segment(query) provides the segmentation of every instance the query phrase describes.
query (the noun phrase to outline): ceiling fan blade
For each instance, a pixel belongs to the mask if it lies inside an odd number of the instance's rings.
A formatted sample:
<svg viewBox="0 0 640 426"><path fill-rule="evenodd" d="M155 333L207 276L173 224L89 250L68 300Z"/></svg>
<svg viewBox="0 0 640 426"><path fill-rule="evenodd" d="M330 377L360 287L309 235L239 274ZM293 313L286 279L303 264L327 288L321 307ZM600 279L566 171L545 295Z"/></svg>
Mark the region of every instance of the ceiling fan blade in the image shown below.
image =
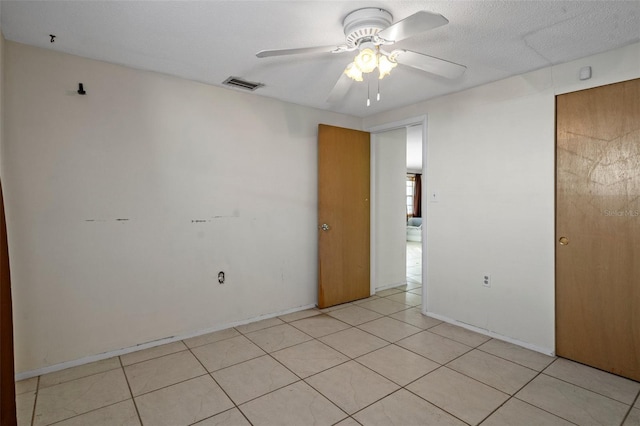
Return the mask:
<svg viewBox="0 0 640 426"><path fill-rule="evenodd" d="M339 78L335 85L331 91L327 100L328 103L335 103L342 100L345 96L351 86L352 79L343 72Z"/></svg>
<svg viewBox="0 0 640 426"><path fill-rule="evenodd" d="M389 42L396 42L403 39L411 37L446 24L449 22L444 16L426 11L420 11L408 17L393 24L382 31L378 32L377 36Z"/></svg>
<svg viewBox="0 0 640 426"><path fill-rule="evenodd" d="M331 46L322 46L302 48L287 49L265 50L260 51L255 55L259 58L279 56L302 54L317 53L338 53L346 50L346 46L337 46L333 45Z"/></svg>
<svg viewBox="0 0 640 426"><path fill-rule="evenodd" d="M399 63L408 66L440 76L450 79L454 79L463 75L467 68L466 66L423 54L407 50L394 50L391 55L394 60Z"/></svg>

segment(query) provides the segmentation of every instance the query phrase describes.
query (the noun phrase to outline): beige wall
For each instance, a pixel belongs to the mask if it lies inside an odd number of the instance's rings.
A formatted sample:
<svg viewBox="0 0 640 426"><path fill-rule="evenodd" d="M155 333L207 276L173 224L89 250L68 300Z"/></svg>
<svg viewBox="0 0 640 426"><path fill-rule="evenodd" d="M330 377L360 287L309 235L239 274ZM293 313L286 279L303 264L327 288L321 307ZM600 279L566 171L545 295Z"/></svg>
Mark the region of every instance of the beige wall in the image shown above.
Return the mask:
<svg viewBox="0 0 640 426"><path fill-rule="evenodd" d="M3 161L14 292L16 372L25 372L155 340L217 328L233 322L316 304L317 123L360 129L361 119L280 102L271 99L7 42L6 46L5 136ZM227 284L217 285L217 271L226 271ZM87 96L76 95L78 82L83 82Z"/></svg>
<svg viewBox="0 0 640 426"><path fill-rule="evenodd" d="M427 271L427 310L430 314L506 338L550 354L555 348L554 323L554 212L555 94L563 93L640 77L640 43L565 64L543 69L363 120L365 129L424 115L428 115L426 195ZM592 80L579 81L578 72L582 66L592 66ZM428 193L439 192L439 203L428 203ZM482 287L484 274L492 275L491 288Z"/></svg>

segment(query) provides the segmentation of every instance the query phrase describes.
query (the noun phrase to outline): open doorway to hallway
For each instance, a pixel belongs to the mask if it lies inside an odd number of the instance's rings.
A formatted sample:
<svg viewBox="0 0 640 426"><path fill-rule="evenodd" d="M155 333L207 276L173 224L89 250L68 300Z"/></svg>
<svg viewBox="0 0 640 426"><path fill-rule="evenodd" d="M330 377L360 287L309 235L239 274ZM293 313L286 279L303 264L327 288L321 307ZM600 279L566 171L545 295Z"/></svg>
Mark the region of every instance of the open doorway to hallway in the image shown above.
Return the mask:
<svg viewBox="0 0 640 426"><path fill-rule="evenodd" d="M422 295L422 241L423 229L422 188L423 158L422 151L422 125L407 126L406 145L406 166L407 170L406 189L406 210L407 214L406 249L406 272L407 290L418 295Z"/></svg>
<svg viewBox="0 0 640 426"><path fill-rule="evenodd" d="M413 222L421 222L421 215L414 211L413 200L414 196L414 184L412 180L410 192L407 192L407 175L412 174L423 174L423 164L426 164L426 136L426 117L420 117L402 122L393 123L371 129L371 177L371 278L371 294L387 293L398 300L401 296L395 294L399 292L409 298L403 302L412 306L427 306L424 300L427 292L422 288L427 286L426 266L423 259L427 236L422 233L422 222L414 226ZM409 219L411 220L413 238L407 238ZM424 185L416 191L423 200ZM407 194L411 194L411 204L407 204Z"/></svg>

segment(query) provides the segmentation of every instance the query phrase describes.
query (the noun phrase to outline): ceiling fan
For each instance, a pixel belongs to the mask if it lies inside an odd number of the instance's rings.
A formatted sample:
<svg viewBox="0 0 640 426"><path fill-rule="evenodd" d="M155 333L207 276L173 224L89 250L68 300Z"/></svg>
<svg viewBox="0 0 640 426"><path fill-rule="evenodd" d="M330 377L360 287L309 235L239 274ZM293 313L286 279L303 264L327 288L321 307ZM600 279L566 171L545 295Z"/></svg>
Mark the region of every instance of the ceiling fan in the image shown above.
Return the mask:
<svg viewBox="0 0 640 426"><path fill-rule="evenodd" d="M389 52L384 48L399 41L447 24L449 21L442 15L425 11L420 11L404 19L394 23L392 16L388 11L378 8L362 8L349 13L343 21L344 33L346 37L346 43L338 46L323 46L287 49L263 50L255 54L259 58L300 54L323 53L341 53L359 50L358 56L346 68L332 90L327 101L331 103L341 100L350 87L352 81L363 81L362 76L378 69L380 79L385 78L398 63L407 66L450 79L458 78L464 74L466 67L462 65L420 53L403 49L396 49Z"/></svg>

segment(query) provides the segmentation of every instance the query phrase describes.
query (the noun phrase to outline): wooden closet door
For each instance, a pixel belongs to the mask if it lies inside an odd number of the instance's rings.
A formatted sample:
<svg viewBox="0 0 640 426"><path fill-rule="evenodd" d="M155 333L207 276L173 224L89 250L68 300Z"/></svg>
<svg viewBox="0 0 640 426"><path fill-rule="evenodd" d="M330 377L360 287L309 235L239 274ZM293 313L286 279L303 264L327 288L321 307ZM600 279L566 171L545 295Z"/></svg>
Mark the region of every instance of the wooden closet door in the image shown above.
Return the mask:
<svg viewBox="0 0 640 426"><path fill-rule="evenodd" d="M318 283L318 307L323 308L364 298L370 295L370 133L320 124L318 135L318 242L319 246Z"/></svg>
<svg viewBox="0 0 640 426"><path fill-rule="evenodd" d="M557 112L556 243L556 343L558 355L607 371L636 380L640 380L640 80L633 80L559 96L556 100Z"/></svg>

